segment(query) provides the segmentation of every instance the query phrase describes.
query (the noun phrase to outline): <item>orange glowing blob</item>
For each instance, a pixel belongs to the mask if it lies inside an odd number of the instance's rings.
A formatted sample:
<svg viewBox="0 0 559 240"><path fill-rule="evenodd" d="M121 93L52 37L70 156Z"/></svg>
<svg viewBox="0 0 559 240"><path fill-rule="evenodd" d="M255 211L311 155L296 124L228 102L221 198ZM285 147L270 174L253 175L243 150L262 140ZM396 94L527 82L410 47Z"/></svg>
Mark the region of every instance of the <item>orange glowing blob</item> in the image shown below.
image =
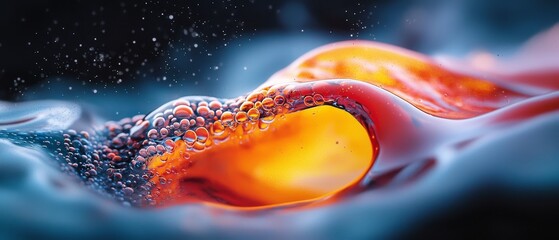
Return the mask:
<svg viewBox="0 0 559 240"><path fill-rule="evenodd" d="M279 117L270 123L267 130L257 130L245 135L240 127L234 132L223 133L229 135L227 140L217 144L203 151L187 152L185 142L181 140L177 142L174 151L152 159L149 168L156 172L157 177L153 178L159 193L153 194L162 205L202 201L219 203L235 206L265 206L316 199L331 194L356 182L372 164L371 160L373 155L371 144L366 131L350 114L332 107L324 106L298 112ZM249 123L251 128L258 128L257 123Z"/></svg>

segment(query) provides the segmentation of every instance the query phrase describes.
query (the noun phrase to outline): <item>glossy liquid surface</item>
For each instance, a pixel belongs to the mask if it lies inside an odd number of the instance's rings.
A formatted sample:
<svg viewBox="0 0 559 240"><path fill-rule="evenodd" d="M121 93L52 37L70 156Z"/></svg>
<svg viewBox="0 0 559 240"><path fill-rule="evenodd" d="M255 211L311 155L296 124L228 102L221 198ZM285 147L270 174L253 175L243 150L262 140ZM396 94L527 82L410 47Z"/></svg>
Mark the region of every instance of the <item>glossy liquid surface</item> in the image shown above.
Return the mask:
<svg viewBox="0 0 559 240"><path fill-rule="evenodd" d="M557 110L559 105L558 84L549 80L558 76L553 72L538 75L531 84L536 88L525 88L528 76L511 78L486 73L482 79L474 74L459 73L415 53L378 43L355 41L332 44L311 52L276 74L254 91L234 99L220 99L208 97L184 97L165 104L148 114L107 123L97 130L32 133L32 138L50 150L65 171L74 172L89 185L127 204L140 207L162 207L188 203L203 203L223 207L309 207L332 203L371 188L378 188L396 180L402 182L411 181L432 168L434 163L444 158L444 151L458 151L463 147L492 132L519 124L526 120ZM3 132L3 136L24 143L30 139L29 133ZM34 116L2 124L20 126L34 123ZM403 175L397 174L413 165L417 167Z"/></svg>

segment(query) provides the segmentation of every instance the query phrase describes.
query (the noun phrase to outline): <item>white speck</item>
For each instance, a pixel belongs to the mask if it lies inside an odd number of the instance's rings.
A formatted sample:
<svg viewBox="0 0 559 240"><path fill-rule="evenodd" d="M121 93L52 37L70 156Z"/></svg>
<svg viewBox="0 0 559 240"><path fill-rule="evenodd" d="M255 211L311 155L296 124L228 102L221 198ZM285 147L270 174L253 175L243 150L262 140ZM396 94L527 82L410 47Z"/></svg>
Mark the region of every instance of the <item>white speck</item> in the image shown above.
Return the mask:
<svg viewBox="0 0 559 240"><path fill-rule="evenodd" d="M72 87L70 85L68 89L71 90L72 90Z"/></svg>
<svg viewBox="0 0 559 240"><path fill-rule="evenodd" d="M197 48L198 46L198 44L196 42L193 46L195 47L193 48Z"/></svg>
<svg viewBox="0 0 559 240"><path fill-rule="evenodd" d="M93 93L95 94L99 91L97 89L93 89Z"/></svg>
<svg viewBox="0 0 559 240"><path fill-rule="evenodd" d="M301 32L304 32L304 29L301 29Z"/></svg>
<svg viewBox="0 0 559 240"><path fill-rule="evenodd" d="M247 70L247 67L245 66L244 65L243 70Z"/></svg>
<svg viewBox="0 0 559 240"><path fill-rule="evenodd" d="M153 42L156 42L157 40L154 36L152 39Z"/></svg>
<svg viewBox="0 0 559 240"><path fill-rule="evenodd" d="M169 15L168 17L171 21L172 19L173 21L174 17L173 15Z"/></svg>

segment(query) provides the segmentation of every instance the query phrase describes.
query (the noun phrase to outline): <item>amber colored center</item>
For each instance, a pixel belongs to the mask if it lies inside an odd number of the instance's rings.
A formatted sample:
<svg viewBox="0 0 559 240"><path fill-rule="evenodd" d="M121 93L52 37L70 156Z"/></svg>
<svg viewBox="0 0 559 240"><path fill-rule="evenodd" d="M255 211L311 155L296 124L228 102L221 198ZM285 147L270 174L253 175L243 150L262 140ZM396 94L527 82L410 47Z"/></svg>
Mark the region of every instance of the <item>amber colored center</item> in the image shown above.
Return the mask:
<svg viewBox="0 0 559 240"><path fill-rule="evenodd" d="M267 130L260 130L255 126L255 130L248 134L242 134L239 128L225 141L214 144L203 151L186 153L186 144L182 141L177 141L174 152L153 158L150 163L149 168L158 174L152 180L155 184L153 197L161 206L165 206L191 202L207 202L240 207L259 207L313 200L333 194L357 182L372 164L373 149L367 132L355 118L343 110L328 106L322 106L277 117Z"/></svg>

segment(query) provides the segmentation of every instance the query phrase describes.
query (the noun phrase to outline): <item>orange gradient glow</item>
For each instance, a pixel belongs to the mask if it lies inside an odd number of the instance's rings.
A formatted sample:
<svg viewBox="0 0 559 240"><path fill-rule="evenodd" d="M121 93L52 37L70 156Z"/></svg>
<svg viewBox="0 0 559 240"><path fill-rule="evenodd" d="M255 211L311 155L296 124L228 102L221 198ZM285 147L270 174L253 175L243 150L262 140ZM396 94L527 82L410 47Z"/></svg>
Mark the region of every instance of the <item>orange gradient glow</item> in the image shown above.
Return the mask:
<svg viewBox="0 0 559 240"><path fill-rule="evenodd" d="M429 59L425 56L403 49L380 43L364 41L351 41L331 44L312 51L297 60L285 69L272 76L264 85L294 81L301 82L329 79L349 79L363 81L382 88L402 98L423 111L436 116L448 118L467 118L479 115L498 108L524 98L525 96L499 86L489 81L472 76L454 72Z"/></svg>
<svg viewBox="0 0 559 240"><path fill-rule="evenodd" d="M367 132L348 112L328 106L323 106L278 117L266 130L256 130L248 134L242 134L241 127L231 133L228 140L220 143L214 143L212 147L203 151L186 153L185 141L178 141L174 151L151 160L149 168L156 172L157 177L151 180L157 184L158 193L154 195L158 201L167 204L204 201L244 207L272 205L316 199L331 194L356 182L372 164L371 160L373 155Z"/></svg>

